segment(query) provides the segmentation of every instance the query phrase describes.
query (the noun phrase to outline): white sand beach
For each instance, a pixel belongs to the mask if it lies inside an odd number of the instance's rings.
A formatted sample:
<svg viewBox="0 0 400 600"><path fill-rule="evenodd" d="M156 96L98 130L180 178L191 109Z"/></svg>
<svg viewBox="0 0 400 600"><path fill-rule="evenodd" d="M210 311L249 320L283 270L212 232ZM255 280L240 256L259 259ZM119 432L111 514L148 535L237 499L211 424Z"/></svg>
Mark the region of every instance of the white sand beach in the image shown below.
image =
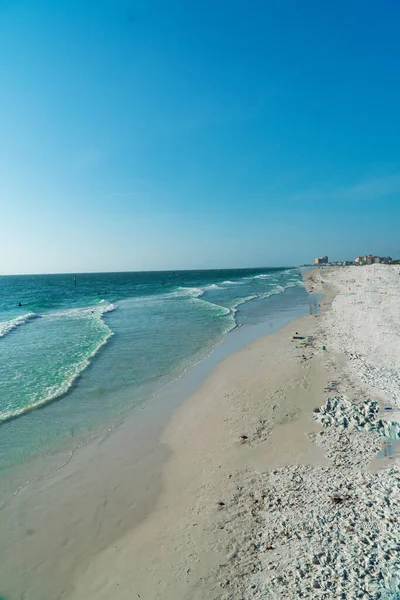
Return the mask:
<svg viewBox="0 0 400 600"><path fill-rule="evenodd" d="M399 305L400 279L397 268L386 266L338 269L323 273L323 285L314 271L312 287L325 292L321 315L302 318L275 334L259 340L224 361L209 378L198 393L178 410L163 436L172 453L163 472L163 490L156 507L140 525L121 538L116 545L99 554L77 581L70 597L76 600L84 598L230 598L395 598L399 590L399 565L398 524L400 517L400 466L395 456L377 460L373 470L370 465L382 446L381 432L374 425L387 415L377 413L378 406L363 403L370 397L390 407L398 396L390 376L400 370L387 348L398 348L400 317ZM325 404L329 397L338 397L337 403L328 401L323 413L312 410ZM297 333L311 341L298 347ZM380 353L377 341L387 350Z"/></svg>
<svg viewBox="0 0 400 600"><path fill-rule="evenodd" d="M274 334L261 338L223 360L193 396L178 408L162 434L163 460L146 465L147 477L138 468L130 469L129 442L126 434L119 443L118 461L113 463L113 445L102 445L89 463L92 486L104 472L113 484L103 490L97 547L74 543L73 532L89 526L90 494L87 488L64 516L63 540L56 544L53 563L40 546L25 556L26 578L31 592L18 597L33 600L87 600L224 599L371 598L394 599L399 592L400 464L394 448L386 452L385 436L399 437L394 409L400 398L396 382L400 376L400 278L397 267L375 265L309 272L306 285L324 293L320 314L298 319ZM67 476L47 481L41 490L52 490L53 498L77 488L73 460ZM151 503L134 519L126 516L135 511L135 489L155 485ZM114 495L123 493L116 482L124 478L124 493L132 493L131 503L116 502ZM36 517L26 517L27 530L43 508L38 503ZM51 529L39 540L42 547L51 536ZM9 576L10 559L0 568ZM384 446L386 456L375 458ZM18 598L4 591L7 600Z"/></svg>

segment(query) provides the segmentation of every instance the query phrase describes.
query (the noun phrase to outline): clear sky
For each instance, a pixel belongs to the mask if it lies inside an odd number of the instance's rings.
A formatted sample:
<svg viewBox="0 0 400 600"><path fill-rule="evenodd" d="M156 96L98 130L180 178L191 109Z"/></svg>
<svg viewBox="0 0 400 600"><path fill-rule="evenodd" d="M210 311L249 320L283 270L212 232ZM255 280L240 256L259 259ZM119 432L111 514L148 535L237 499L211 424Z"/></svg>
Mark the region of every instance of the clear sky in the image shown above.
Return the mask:
<svg viewBox="0 0 400 600"><path fill-rule="evenodd" d="M361 253L400 255L400 4L398 0L325 2L320 0L155 0L0 0L0 273L100 271L261 266L310 262L314 256L328 254L331 259L353 258Z"/></svg>

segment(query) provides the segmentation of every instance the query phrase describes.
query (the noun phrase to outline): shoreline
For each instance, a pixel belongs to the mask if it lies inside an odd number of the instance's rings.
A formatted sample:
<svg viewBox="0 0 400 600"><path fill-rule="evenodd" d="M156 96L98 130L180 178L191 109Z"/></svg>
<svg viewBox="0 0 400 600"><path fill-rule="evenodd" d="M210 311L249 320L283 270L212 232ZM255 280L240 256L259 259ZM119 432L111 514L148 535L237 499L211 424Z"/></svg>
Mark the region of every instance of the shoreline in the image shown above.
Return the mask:
<svg viewBox="0 0 400 600"><path fill-rule="evenodd" d="M378 435L368 428L347 431L329 407L329 400L332 363L340 374L341 361L335 351L323 350L329 337L323 315L319 317L304 317L287 325L277 333L258 340L220 363L198 392L176 411L164 433L163 440L172 452L163 470L163 490L153 512L136 528L119 540L118 545L99 554L76 584L71 600L139 597L149 599L214 599L235 600L241 598L277 599L370 597L395 600L398 592L397 528L395 524L400 513L395 481L400 481L394 462L390 470L383 460L374 474L369 468L381 445ZM324 284L325 296L321 308L327 316L337 290ZM337 426L323 429L315 409L325 401L324 412ZM312 339L306 349L293 347L293 336L298 332ZM356 397L360 390L351 380L339 384L341 395L351 390ZM365 404L340 402L352 421L354 411ZM364 562L365 543L368 548L368 562Z"/></svg>
<svg viewBox="0 0 400 600"><path fill-rule="evenodd" d="M118 545L99 554L77 583L70 599L91 598L129 598L128 592L143 598L214 598L219 575L212 572L216 565L224 563L226 556L221 540L215 538L215 521L223 510L217 503L237 488L235 470L266 467L259 447L269 439L270 446L266 464L275 465L283 460L289 463L301 455L316 464L324 464L323 454L315 451L308 439L296 436L296 424L303 419L303 424L311 433L320 429L312 420L315 396L326 383L327 374L321 364L312 365L292 354L288 367L282 370L281 362L293 348L292 334L315 325L315 315L291 321L277 332L255 340L248 346L230 355L217 365L198 391L177 408L164 432L162 440L170 449L171 454L164 466L162 492L154 509L145 520L118 541ZM263 385L263 392L270 395L268 416L258 389L261 373L246 370L261 353L264 365L273 373ZM274 450L274 444L286 440L278 457ZM303 382L300 396L295 383L298 378ZM248 403L246 407L240 406L244 397ZM136 564L133 572L128 566L132 563ZM240 439L241 434L248 436L245 441ZM260 411L268 418L260 418ZM278 394L283 389L287 395Z"/></svg>
<svg viewBox="0 0 400 600"><path fill-rule="evenodd" d="M59 589L64 590L60 597L69 597L69 584L75 571L79 572L86 560L105 548L145 519L162 492L163 465L168 461L170 450L164 439L156 443L176 406L194 393L217 365L237 351L235 344L242 348L247 335L251 339L258 338L291 318L291 314L267 320L262 324L237 329L228 344L219 345L214 351L213 357L202 361L188 373L190 384L183 382L180 394L174 384L170 389L170 396L163 404L151 403L110 433L91 441L60 465L56 454L44 459L55 466L50 471L18 489L17 495L11 495L3 505L1 546L3 587L0 592L12 600L17 590L23 593L24 585L30 585L31 597L40 600L57 597ZM10 545L20 551L17 557L7 550ZM85 515L84 528L80 524L81 516ZM34 572L43 573L44 577L35 576ZM140 482L141 490L134 484ZM65 562L60 571L60 561Z"/></svg>
<svg viewBox="0 0 400 600"><path fill-rule="evenodd" d="M201 384L218 362L228 355L243 347L252 341L277 329L290 320L307 313L304 308L305 298L299 298L294 306L292 297L292 313L287 317L284 310L277 306L278 318L274 313L274 307L255 324L236 322L235 327L227 332L207 350L203 349L196 355L190 357L189 364L185 367L173 369L170 374L162 374L161 383L153 389L150 388L141 401L133 408L122 413L118 418L114 417L98 423L91 429L85 429L75 435L73 423L71 427L71 434L48 442L43 451L35 451L29 456L17 459L13 456L9 465L5 463L3 472L7 479L9 473L13 472L16 485L12 483L9 489L12 494L21 487L25 487L27 481L26 472L30 482L49 474L70 460L76 452L117 430L124 422L132 419L149 404L161 398L159 405L162 411L167 401L174 407L179 404L174 399L175 395L179 394L179 403L191 395ZM61 422L62 414L54 412L65 398L61 396L43 405L30 409L23 414L2 423L4 435L1 450L6 454L7 446L12 448L18 446L18 435L28 435L32 424L25 419L32 417L37 420L43 414L43 410L49 409L48 418ZM293 288L287 288L284 294L268 298L268 304L274 303L276 298L282 301L293 293ZM246 310L247 305L253 305L254 299L242 304L239 308L239 314ZM187 389L175 389L181 380L188 380ZM68 393L74 394L79 383L79 377L73 383ZM48 468L37 467L37 463L43 460L48 460ZM124 390L125 397L136 392L134 387L128 391ZM97 363L93 362L87 368L92 369L97 368ZM311 296L311 304L315 304L318 298ZM74 395L68 400L76 402ZM37 427L37 422L33 422L33 428ZM19 471L22 477L15 476ZM25 465L29 465L29 469L25 469ZM164 396L168 399L164 403Z"/></svg>
<svg viewBox="0 0 400 600"><path fill-rule="evenodd" d="M397 522L400 518L398 463L389 456L369 469L383 442L377 431L377 407L365 402L359 385L345 372L349 360L341 353L342 335L336 335L337 305L348 299L339 280L346 271L325 271L323 289L315 271L305 275L315 290L324 292L320 315L303 316L274 333L258 339L220 361L199 389L176 409L161 434L157 448L163 455L150 455L138 479L135 467L132 440L135 436L130 427L92 448L92 461L85 465L86 479L78 478L73 468L49 482L47 492L58 498L57 484L68 482L70 511L65 515L63 544L45 565L40 560L41 538L27 530L22 550L22 565L34 550L38 555L34 586L29 588L32 600L64 599L73 600L126 600L137 597L148 600L206 600L274 599L370 597L395 600L390 590L397 589L396 569ZM81 522L74 501L89 509L87 491L98 482L99 468L104 468L111 479L101 491L101 506L89 522ZM95 534L90 546L82 542L74 556L67 550L82 527ZM152 500L141 515L137 511L137 485L145 492L153 488ZM137 424L138 444L148 442L145 428ZM48 581L40 576L51 573L52 563L57 580ZM364 565L364 543L373 562ZM135 526L123 519L136 513ZM379 596L383 581L389 594ZM0 591L9 600L15 597L5 589ZM14 525L27 529L25 514L22 522ZM307 342L302 347L297 340L299 334ZM331 308L335 293L341 300ZM332 393L341 395L333 402L329 398ZM335 378L334 393L329 384Z"/></svg>

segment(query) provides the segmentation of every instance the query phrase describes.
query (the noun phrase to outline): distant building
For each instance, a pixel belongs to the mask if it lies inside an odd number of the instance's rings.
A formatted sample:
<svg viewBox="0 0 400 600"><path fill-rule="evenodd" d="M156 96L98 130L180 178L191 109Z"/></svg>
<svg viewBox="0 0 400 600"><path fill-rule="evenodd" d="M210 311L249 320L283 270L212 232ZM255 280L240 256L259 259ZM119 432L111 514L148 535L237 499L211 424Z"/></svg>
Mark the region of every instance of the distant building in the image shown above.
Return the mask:
<svg viewBox="0 0 400 600"><path fill-rule="evenodd" d="M328 256L326 256L319 258L315 258L314 260L314 264L316 265L320 265L327 264L328 262Z"/></svg>
<svg viewBox="0 0 400 600"><path fill-rule="evenodd" d="M376 263L389 264L393 261L391 257L381 257L373 255L369 254L371 255L367 255L361 256L356 257L355 262L357 264L372 264Z"/></svg>

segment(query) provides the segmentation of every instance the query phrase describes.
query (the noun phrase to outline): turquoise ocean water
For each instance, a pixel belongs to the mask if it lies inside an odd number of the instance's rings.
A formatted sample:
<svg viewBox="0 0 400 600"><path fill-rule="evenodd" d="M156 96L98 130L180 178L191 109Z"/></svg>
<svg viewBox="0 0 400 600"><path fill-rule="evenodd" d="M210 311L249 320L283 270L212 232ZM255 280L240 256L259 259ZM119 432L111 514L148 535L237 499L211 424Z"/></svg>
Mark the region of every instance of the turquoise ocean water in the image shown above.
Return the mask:
<svg viewBox="0 0 400 600"><path fill-rule="evenodd" d="M266 269L90 274L76 274L76 284L72 275L0 276L0 473L70 440L87 439L141 407L147 399L204 357L232 330L240 323L240 314L248 322L257 321L261 306L296 289L305 296L300 270L295 269Z"/></svg>

